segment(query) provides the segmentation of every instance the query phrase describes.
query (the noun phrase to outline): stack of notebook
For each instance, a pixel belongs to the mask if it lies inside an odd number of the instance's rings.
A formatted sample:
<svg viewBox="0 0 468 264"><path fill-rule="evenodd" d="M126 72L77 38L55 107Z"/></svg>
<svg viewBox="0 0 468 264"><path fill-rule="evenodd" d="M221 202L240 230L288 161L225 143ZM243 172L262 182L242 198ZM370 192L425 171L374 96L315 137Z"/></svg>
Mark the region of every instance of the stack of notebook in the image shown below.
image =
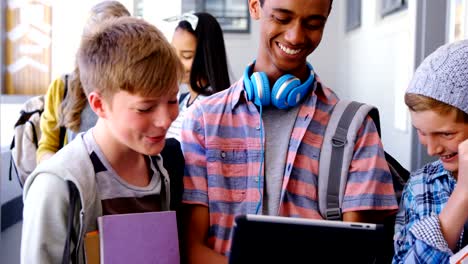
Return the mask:
<svg viewBox="0 0 468 264"><path fill-rule="evenodd" d="M128 214L110 215L103 216L98 218L98 232L91 232L86 235L85 240L85 250L88 263L114 264L125 263L160 263L169 264L180 263L178 236L176 218L175 212L171 211L157 212Z"/></svg>

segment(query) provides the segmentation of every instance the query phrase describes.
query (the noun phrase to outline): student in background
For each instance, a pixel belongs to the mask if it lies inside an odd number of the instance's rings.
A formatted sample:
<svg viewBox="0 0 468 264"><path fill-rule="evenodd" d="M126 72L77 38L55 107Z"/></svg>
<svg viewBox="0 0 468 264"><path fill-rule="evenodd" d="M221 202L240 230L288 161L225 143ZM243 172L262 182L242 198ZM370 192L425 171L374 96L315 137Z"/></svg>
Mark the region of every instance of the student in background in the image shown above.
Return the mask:
<svg viewBox="0 0 468 264"><path fill-rule="evenodd" d="M41 116L40 126L42 135L39 141L36 155L38 163L49 158L59 150L59 147L72 140L78 132L86 131L96 123L97 117L88 104L79 76L79 68L76 66L73 72L67 76L68 84L65 96L65 75L56 79L50 84L45 97L45 105L43 114ZM104 20L113 17L130 16L130 12L119 1L104 1L97 4L91 8L84 30L85 33ZM66 128L66 133L62 139L60 137L60 127Z"/></svg>
<svg viewBox="0 0 468 264"><path fill-rule="evenodd" d="M322 219L318 208L317 187L318 160L325 130L331 112L338 99L332 90L324 86L306 59L319 45L332 5L332 0L249 0L248 4L251 17L259 22L259 45L256 59L245 70L244 76L229 89L215 94L196 104L187 114L183 124L181 144L186 162L183 197L188 257L191 263L226 263L230 249L233 223L236 215L245 214L259 214ZM384 157L384 151L373 120L369 116L363 123L358 135L343 202L343 221L380 222L390 214L395 214L398 207L388 166Z"/></svg>
<svg viewBox="0 0 468 264"><path fill-rule="evenodd" d="M80 70L80 79L89 104L98 117L95 126L86 132L81 133L59 152L39 165L26 181L23 196L24 205L21 256L22 263L61 263L67 236L73 234L72 230L76 231L78 244L71 243L70 251L75 252L78 263L84 263L83 237L86 233L97 229L96 218L102 215L159 211L177 208L172 192L174 183L180 175L171 175L163 165L163 160L159 154L165 145L165 135L171 123L178 116L178 85L182 76L183 68L173 48L158 29L141 19L128 17L105 20L84 35L77 56L77 64ZM74 218L68 218L70 209L69 196L75 188L79 195ZM68 219L73 219L72 228L67 229Z"/></svg>
<svg viewBox="0 0 468 264"><path fill-rule="evenodd" d="M405 101L410 111L412 123L417 130L420 142L427 147L428 155L440 157L437 161L427 164L422 168L413 172L403 192L399 213L397 214L395 230L395 255L392 263L449 263L449 257L466 245L468 234L462 233L465 224L468 220L468 65L468 39L457 42L443 45L425 59L416 71L405 95Z"/></svg>
<svg viewBox="0 0 468 264"><path fill-rule="evenodd" d="M181 20L175 30L172 40L172 44L175 48L180 59L185 68L185 72L181 87L181 93L179 105L179 115L172 125L167 135L168 139L172 137L180 141L181 125L187 110L195 101L199 101L212 94L228 88L230 84L225 46L222 29L216 19L211 15L207 13L200 13L188 14L180 15ZM183 87L186 87L186 94Z"/></svg>

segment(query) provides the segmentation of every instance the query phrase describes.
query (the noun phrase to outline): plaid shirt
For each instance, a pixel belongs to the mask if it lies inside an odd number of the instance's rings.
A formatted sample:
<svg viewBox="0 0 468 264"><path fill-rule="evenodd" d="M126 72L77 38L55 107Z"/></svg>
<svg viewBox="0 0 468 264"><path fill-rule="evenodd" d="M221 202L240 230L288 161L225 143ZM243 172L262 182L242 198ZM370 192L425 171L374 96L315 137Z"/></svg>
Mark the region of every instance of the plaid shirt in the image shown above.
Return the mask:
<svg viewBox="0 0 468 264"><path fill-rule="evenodd" d="M182 146L186 162L183 203L209 206L210 226L208 234L208 245L219 253L229 255L233 222L236 215L243 214L255 214L257 205L264 189L264 171L259 175L262 154L260 115L255 105L246 99L242 79L229 89L213 95L195 105L187 114L182 129ZM284 216L322 219L318 209L317 187L318 161L324 134L332 110L338 99L331 90L317 85L300 107L289 142L280 199L279 215ZM392 179L385 160L382 145L373 121L368 117L359 131L342 207L343 212L366 210L394 210L398 208L393 187Z"/></svg>
<svg viewBox="0 0 468 264"><path fill-rule="evenodd" d="M402 196L401 204L399 213L397 214L394 239L395 255L392 263L449 263L449 258L453 254L448 245L441 231L438 216L446 204L455 187L456 182L451 173L444 169L442 162L439 160L425 166L411 174L410 179L406 186ZM461 238L460 236L459 249L461 246Z"/></svg>

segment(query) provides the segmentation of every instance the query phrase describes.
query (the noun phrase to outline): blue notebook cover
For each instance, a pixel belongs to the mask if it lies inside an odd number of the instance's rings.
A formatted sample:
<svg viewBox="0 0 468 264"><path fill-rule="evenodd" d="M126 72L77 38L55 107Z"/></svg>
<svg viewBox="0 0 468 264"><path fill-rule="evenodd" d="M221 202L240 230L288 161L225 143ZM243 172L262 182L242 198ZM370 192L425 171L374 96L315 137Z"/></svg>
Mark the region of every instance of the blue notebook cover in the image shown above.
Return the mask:
<svg viewBox="0 0 468 264"><path fill-rule="evenodd" d="M110 215L98 217L98 223L100 242L100 255L102 264L121 264L135 263L144 264L148 263L175 264L180 264L180 259L176 215L175 211L166 211L162 212L157 212L126 214Z"/></svg>

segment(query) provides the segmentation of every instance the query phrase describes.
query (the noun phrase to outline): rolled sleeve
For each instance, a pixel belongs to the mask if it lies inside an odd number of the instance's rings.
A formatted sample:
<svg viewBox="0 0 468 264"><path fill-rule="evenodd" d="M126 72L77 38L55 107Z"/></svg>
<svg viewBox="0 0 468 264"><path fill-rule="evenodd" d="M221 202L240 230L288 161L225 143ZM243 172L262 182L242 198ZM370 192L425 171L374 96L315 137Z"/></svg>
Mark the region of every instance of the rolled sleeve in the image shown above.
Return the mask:
<svg viewBox="0 0 468 264"><path fill-rule="evenodd" d="M392 263L449 263L449 259L453 254L449 248L447 243L444 238L440 228L440 224L437 216L429 216L419 221L415 222L409 230L408 239L412 243L405 243L405 247L401 248L397 251Z"/></svg>
<svg viewBox="0 0 468 264"><path fill-rule="evenodd" d="M392 177L385 156L382 144L375 125L371 118L367 117L358 132L358 136L355 145L353 158L350 166L348 180L342 207L344 212L367 210L397 210L398 208Z"/></svg>
<svg viewBox="0 0 468 264"><path fill-rule="evenodd" d="M184 154L185 162L184 184L183 203L190 204L197 204L208 205L208 190L207 179L205 139L203 128L200 121L203 117L202 114L203 112L199 109L199 105L195 105L187 111L185 119L182 125L181 142L181 146Z"/></svg>
<svg viewBox="0 0 468 264"><path fill-rule="evenodd" d="M446 241L441 231L439 219L437 215L432 215L421 220L417 222L410 228L410 232L416 239L422 241L429 246L437 250L451 254L451 250L450 250Z"/></svg>

